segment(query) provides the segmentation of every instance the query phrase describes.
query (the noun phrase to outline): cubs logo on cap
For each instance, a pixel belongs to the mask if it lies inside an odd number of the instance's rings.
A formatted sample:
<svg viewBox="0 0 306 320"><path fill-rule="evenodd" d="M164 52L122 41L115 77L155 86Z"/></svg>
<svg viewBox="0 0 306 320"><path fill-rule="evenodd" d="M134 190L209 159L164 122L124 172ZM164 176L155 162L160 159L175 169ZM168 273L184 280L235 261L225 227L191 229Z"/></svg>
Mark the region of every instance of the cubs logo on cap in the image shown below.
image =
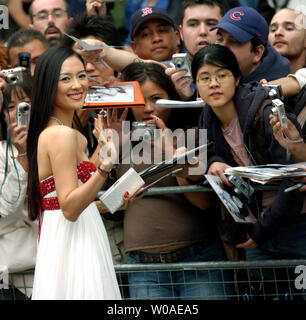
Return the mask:
<svg viewBox="0 0 306 320"><path fill-rule="evenodd" d="M244 13L240 10L237 10L233 11L230 15L231 19L236 20L240 20L242 15L244 15Z"/></svg>
<svg viewBox="0 0 306 320"><path fill-rule="evenodd" d="M248 7L236 7L229 10L223 17L219 23L209 30L221 29L229 33L234 38L239 42L246 42L250 40L255 37L259 39L266 46L268 39L268 25L264 17L258 12L254 8Z"/></svg>

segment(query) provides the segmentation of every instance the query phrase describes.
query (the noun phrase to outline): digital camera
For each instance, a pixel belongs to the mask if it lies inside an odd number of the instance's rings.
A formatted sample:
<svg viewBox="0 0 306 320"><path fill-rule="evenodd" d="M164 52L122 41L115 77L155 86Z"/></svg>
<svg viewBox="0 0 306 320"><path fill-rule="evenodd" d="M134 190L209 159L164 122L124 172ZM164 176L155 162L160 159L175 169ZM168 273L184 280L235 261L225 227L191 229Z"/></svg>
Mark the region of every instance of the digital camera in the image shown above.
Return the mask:
<svg viewBox="0 0 306 320"><path fill-rule="evenodd" d="M132 123L132 130L131 141L150 140L154 140L154 130L156 129L156 125L152 124L148 124L145 122L138 122L136 121Z"/></svg>
<svg viewBox="0 0 306 320"><path fill-rule="evenodd" d="M267 89L269 93L269 97L272 99L278 99L282 100L283 99L283 95L281 85L277 84L276 85L272 84L263 84L262 86L266 88Z"/></svg>
<svg viewBox="0 0 306 320"><path fill-rule="evenodd" d="M254 192L254 188L250 185L244 180L240 177L232 175L231 174L228 178L228 179L234 186L235 187L234 190L237 194L241 194L243 195L247 198L251 197Z"/></svg>
<svg viewBox="0 0 306 320"><path fill-rule="evenodd" d="M6 76L5 80L9 83L15 83L19 80L22 79L22 75L23 69L22 67L17 67L15 68L9 69L5 69L1 71L1 72L5 74Z"/></svg>
<svg viewBox="0 0 306 320"><path fill-rule="evenodd" d="M29 126L30 118L30 112L31 108L30 104L26 102L21 102L23 103L19 103L17 107L17 124L18 126L23 125Z"/></svg>
<svg viewBox="0 0 306 320"><path fill-rule="evenodd" d="M177 54L173 54L172 59L174 64L177 71L182 70L187 70L186 77L192 77L191 68L191 62L187 55L187 53L179 53Z"/></svg>
<svg viewBox="0 0 306 320"><path fill-rule="evenodd" d="M272 114L278 116L280 123L282 127L287 127L287 118L284 103L279 99L275 99L271 101L273 102L272 103L273 107L271 111L272 111Z"/></svg>

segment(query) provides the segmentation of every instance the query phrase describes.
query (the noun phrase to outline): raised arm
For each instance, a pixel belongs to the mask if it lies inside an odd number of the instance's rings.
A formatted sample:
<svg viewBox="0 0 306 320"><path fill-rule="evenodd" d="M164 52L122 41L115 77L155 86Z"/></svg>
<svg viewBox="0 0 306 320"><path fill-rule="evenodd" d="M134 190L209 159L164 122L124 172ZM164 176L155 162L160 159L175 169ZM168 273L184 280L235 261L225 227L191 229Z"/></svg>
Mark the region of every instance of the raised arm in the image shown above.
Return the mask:
<svg viewBox="0 0 306 320"><path fill-rule="evenodd" d="M107 172L112 168L112 159L107 152L104 155L104 160L99 166L100 170L98 170L92 175L90 179L80 186L78 185L77 168L78 161L87 160L84 149L80 148L80 139L74 130L66 127L58 128L51 130L40 138L39 145L45 144L51 168L55 181L55 185L59 203L65 217L71 221L76 221L82 212L94 199L103 186L107 179ZM112 148L112 137L109 135L103 145L109 144Z"/></svg>

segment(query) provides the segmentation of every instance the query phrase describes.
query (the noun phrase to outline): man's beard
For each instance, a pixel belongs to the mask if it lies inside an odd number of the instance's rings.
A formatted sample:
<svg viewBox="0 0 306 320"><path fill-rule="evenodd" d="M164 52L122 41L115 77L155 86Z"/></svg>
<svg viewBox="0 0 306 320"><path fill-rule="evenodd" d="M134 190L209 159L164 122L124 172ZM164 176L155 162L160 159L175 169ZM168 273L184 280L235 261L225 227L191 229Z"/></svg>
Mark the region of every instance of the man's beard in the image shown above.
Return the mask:
<svg viewBox="0 0 306 320"><path fill-rule="evenodd" d="M45 30L44 35L48 42L50 47L55 46L59 44L60 44L62 37L62 33L56 26L52 25L51 25ZM59 33L53 34L56 36L49 36L47 37L49 28L50 29L54 29Z"/></svg>

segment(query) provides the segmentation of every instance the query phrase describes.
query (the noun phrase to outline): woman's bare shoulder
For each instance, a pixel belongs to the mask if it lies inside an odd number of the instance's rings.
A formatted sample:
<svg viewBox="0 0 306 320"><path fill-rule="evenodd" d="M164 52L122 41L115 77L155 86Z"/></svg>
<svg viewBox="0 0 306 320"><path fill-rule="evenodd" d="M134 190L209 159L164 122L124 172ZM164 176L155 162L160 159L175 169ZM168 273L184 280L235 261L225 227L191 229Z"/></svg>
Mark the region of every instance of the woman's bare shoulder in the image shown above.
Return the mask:
<svg viewBox="0 0 306 320"><path fill-rule="evenodd" d="M48 146L48 145L52 145L52 147L60 146L64 144L69 144L73 145L73 144L77 143L77 134L74 129L71 128L66 126L52 126L44 129L41 133L38 140L38 145L42 144Z"/></svg>
<svg viewBox="0 0 306 320"><path fill-rule="evenodd" d="M65 139L66 138L74 138L76 137L76 133L75 130L67 126L52 126L45 128L40 134L39 139L55 138L56 139L61 138Z"/></svg>

